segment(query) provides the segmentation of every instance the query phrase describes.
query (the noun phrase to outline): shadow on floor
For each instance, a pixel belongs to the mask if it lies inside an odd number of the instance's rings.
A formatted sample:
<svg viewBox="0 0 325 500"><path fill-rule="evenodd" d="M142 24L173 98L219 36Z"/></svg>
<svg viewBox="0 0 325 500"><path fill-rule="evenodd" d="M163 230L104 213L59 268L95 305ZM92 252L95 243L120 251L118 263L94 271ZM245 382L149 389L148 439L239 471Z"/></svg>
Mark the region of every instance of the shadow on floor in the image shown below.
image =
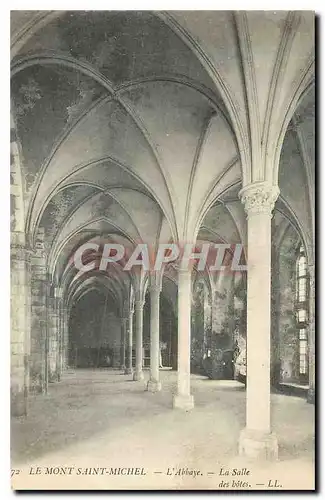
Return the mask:
<svg viewBox="0 0 325 500"><path fill-rule="evenodd" d="M177 385L177 372L165 370L161 372L163 391L153 394L144 390L146 381L133 382L129 376L113 370L80 370L67 373L61 382L49 385L49 394L32 396L28 417L13 419L11 425L11 456L13 464L22 464L61 450L69 454L82 449L87 453L87 446L109 446L114 442L118 450L134 441L136 447L165 449L167 454L173 453L186 444L197 453L210 453L212 461L217 452L219 457L236 455L239 432L245 426L245 386L235 381L210 380L201 376L191 375L191 388L195 401L195 408L190 412L172 409L172 395ZM272 394L272 410L280 445L281 459L293 458L299 455L311 458L314 445L313 438L313 407L298 398Z"/></svg>

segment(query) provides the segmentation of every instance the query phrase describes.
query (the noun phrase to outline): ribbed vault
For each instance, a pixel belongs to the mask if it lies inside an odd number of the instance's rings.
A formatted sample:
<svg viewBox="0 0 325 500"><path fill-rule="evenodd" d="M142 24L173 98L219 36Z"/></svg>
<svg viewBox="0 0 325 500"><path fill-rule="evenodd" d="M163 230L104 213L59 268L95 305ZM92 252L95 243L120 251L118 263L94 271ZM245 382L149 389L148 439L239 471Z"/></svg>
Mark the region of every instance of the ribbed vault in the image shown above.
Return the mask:
<svg viewBox="0 0 325 500"><path fill-rule="evenodd" d="M84 242L113 241L126 245L131 251L139 241L155 247L160 243L205 240L213 242L246 243L246 219L238 194L242 186L252 181L266 179L275 185L278 181L281 193L275 209L296 226L308 250L314 239L313 195L315 152L314 147L313 17L311 13L266 12L234 13L226 11L171 12L65 11L50 12L35 11L35 13L12 13L12 111L21 148L20 162L25 219L25 231L29 244L33 249L40 228L43 232L50 274L54 282L64 283L67 293L78 293L73 266L73 255ZM129 291L133 277L115 270L111 278L124 297ZM173 282L173 271L169 270L168 282Z"/></svg>

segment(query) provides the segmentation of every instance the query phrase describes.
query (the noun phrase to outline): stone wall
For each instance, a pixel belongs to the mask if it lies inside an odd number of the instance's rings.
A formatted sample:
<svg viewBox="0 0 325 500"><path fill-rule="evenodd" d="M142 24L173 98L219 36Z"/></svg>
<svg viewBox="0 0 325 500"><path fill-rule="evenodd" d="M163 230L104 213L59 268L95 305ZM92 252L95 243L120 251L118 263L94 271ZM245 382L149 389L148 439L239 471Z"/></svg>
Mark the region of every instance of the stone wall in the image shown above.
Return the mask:
<svg viewBox="0 0 325 500"><path fill-rule="evenodd" d="M75 364L77 358L77 365L81 363L88 364L85 358L84 362L80 357L86 358L91 351L94 351L103 348L112 350L113 354L113 366L119 366L121 351L121 329L122 325L121 320L114 304L109 300L106 302L104 294L98 293L87 293L71 310L69 325L69 347L70 351L69 364Z"/></svg>
<svg viewBox="0 0 325 500"><path fill-rule="evenodd" d="M297 235L292 233L286 236L277 252L277 258L274 267L272 286L273 305L272 318L272 329L273 333L272 352L273 369L274 375L279 382L295 382L299 380L298 336L295 317L295 268L297 241Z"/></svg>

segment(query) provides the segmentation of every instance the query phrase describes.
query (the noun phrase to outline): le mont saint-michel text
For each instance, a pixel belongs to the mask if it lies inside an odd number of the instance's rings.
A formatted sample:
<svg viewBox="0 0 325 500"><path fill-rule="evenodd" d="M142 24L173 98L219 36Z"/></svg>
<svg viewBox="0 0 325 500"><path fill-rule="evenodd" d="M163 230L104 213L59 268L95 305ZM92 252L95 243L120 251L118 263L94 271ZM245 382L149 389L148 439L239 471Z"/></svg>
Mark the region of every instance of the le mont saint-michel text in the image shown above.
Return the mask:
<svg viewBox="0 0 325 500"><path fill-rule="evenodd" d="M145 476L148 472L142 467L85 467L63 466L48 467L44 466L31 466L29 472L30 475L98 475L122 475ZM187 467L169 467L165 470L155 472L171 476L189 476L196 477L205 475L200 469L191 469ZM231 469L226 469L222 467L216 474L220 476L250 476L250 471L246 468L239 469L235 468Z"/></svg>

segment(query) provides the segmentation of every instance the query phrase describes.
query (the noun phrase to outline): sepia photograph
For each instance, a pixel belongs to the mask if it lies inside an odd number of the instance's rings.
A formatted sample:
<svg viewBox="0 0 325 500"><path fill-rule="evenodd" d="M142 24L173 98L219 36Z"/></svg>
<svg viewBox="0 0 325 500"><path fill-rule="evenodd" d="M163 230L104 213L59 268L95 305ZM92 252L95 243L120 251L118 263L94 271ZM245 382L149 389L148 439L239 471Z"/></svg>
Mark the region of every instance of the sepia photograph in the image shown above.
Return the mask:
<svg viewBox="0 0 325 500"><path fill-rule="evenodd" d="M315 333L315 93L315 11L304 10L10 10L10 473L12 490L193 491L315 491L315 419L317 339Z"/></svg>

